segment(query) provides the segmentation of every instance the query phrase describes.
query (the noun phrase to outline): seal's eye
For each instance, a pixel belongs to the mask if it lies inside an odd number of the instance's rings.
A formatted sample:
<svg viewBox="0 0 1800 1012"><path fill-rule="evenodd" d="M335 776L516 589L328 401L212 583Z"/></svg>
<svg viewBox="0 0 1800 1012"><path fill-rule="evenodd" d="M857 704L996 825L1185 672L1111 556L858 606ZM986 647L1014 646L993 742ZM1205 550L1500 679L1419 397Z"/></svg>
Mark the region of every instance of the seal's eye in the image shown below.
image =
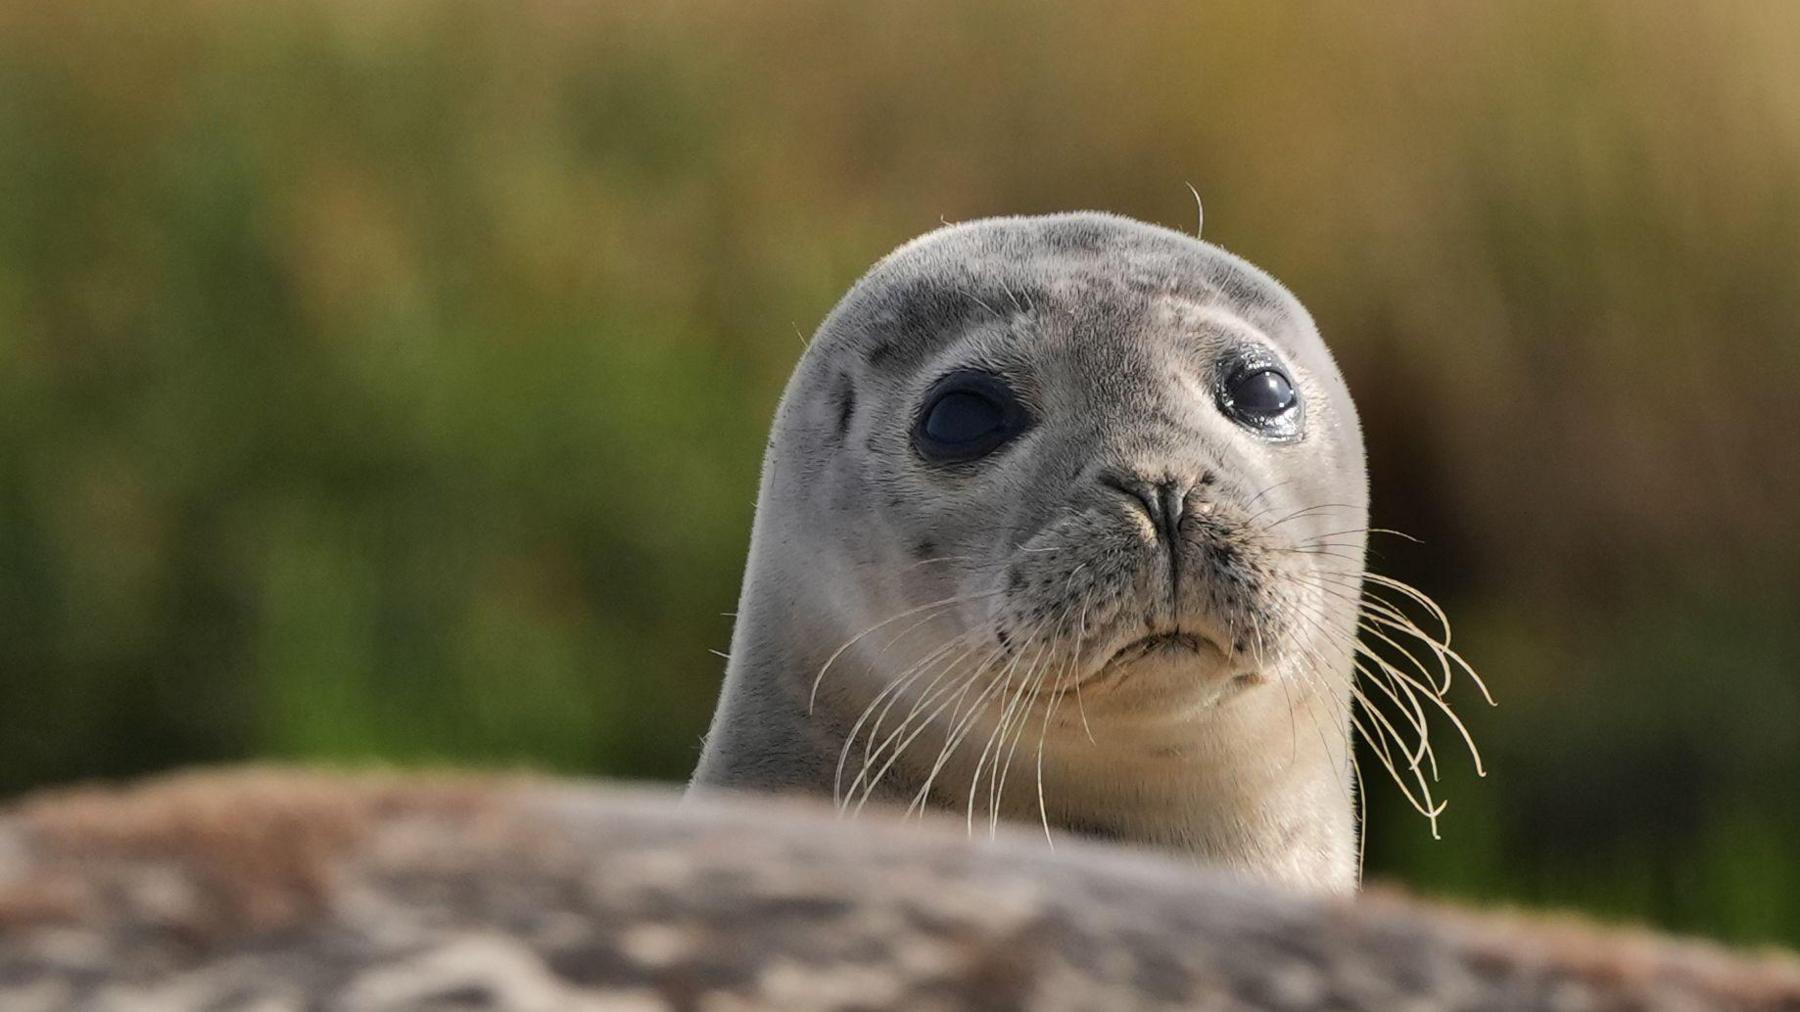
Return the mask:
<svg viewBox="0 0 1800 1012"><path fill-rule="evenodd" d="M1279 368L1265 364L1241 365L1230 376L1219 391L1220 407L1238 423L1272 438L1290 439L1298 436L1297 413L1299 397L1289 377Z"/></svg>
<svg viewBox="0 0 1800 1012"><path fill-rule="evenodd" d="M1014 394L999 378L989 374L965 371L951 374L938 381L927 396L914 433L914 444L923 456L936 461L966 461L987 455L1026 428L1028 416Z"/></svg>
<svg viewBox="0 0 1800 1012"><path fill-rule="evenodd" d="M1241 412L1263 416L1277 415L1287 410L1295 403L1296 397L1290 382L1285 375L1274 369L1266 368L1242 374L1233 380L1231 387L1233 405Z"/></svg>

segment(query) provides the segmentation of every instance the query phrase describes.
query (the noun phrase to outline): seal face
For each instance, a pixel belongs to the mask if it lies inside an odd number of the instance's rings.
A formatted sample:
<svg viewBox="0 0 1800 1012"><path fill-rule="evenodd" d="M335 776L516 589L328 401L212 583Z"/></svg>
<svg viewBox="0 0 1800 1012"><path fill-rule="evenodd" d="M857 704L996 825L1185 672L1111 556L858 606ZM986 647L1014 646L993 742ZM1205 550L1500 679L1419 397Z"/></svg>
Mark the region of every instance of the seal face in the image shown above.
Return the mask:
<svg viewBox="0 0 1800 1012"><path fill-rule="evenodd" d="M825 792L853 810L872 799L956 810L968 820L1030 819L1045 828L1153 843L1310 888L1349 889L1357 872L1348 734L1368 503L1361 432L1344 382L1305 308L1270 276L1224 250L1179 233L1106 214L989 219L943 228L899 248L857 283L820 327L787 388L774 423L725 687L694 785Z"/></svg>

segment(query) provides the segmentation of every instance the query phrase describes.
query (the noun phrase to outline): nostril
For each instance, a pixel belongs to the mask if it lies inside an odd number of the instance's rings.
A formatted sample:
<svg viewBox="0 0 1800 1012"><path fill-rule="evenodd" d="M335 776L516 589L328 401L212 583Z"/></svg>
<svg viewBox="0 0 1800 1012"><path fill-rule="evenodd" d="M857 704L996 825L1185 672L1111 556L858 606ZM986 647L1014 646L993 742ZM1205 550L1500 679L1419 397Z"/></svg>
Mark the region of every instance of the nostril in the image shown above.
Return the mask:
<svg viewBox="0 0 1800 1012"><path fill-rule="evenodd" d="M1159 531L1163 528L1163 504L1158 487L1139 479L1122 477L1109 473L1100 475L1101 484L1114 489L1134 501L1143 511Z"/></svg>
<svg viewBox="0 0 1800 1012"><path fill-rule="evenodd" d="M1161 501L1161 517L1165 535L1172 544L1185 509L1187 489L1184 484L1169 479L1157 486L1158 497Z"/></svg>

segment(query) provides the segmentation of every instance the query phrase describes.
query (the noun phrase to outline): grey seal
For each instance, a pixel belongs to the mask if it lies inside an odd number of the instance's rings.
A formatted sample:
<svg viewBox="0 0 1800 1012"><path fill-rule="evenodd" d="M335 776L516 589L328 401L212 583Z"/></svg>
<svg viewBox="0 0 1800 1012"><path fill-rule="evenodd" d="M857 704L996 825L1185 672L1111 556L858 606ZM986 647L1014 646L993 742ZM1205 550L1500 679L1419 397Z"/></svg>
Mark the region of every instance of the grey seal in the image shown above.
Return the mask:
<svg viewBox="0 0 1800 1012"><path fill-rule="evenodd" d="M1426 711L1443 707L1440 683L1358 647L1359 626L1394 639L1419 631L1392 603L1364 603L1368 492L1361 429L1347 388L1308 311L1279 282L1241 258L1191 236L1109 214L1075 213L951 224L898 248L857 282L817 330L785 390L772 428L724 686L690 789L830 793L850 813L871 802L957 811L972 829L1004 819L1037 822L1052 842L1065 832L1146 844L1305 890L1348 892L1360 875L1353 728L1374 734L1389 771L1423 789L1422 809L1435 817L1424 770ZM1397 706L1356 712L1359 667ZM1446 632L1423 653L1452 672Z"/></svg>

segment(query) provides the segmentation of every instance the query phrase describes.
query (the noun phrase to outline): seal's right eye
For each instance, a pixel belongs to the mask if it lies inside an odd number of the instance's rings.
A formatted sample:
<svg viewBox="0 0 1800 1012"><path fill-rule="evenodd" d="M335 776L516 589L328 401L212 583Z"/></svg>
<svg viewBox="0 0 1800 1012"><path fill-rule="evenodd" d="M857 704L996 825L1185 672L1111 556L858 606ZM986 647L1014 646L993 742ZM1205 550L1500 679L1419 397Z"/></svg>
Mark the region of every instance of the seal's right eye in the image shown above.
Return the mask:
<svg viewBox="0 0 1800 1012"><path fill-rule="evenodd" d="M1029 420L1027 412L1008 386L997 377L986 373L964 371L951 374L938 381L927 396L914 431L914 445L929 460L949 462L971 460L987 455L1023 431Z"/></svg>

